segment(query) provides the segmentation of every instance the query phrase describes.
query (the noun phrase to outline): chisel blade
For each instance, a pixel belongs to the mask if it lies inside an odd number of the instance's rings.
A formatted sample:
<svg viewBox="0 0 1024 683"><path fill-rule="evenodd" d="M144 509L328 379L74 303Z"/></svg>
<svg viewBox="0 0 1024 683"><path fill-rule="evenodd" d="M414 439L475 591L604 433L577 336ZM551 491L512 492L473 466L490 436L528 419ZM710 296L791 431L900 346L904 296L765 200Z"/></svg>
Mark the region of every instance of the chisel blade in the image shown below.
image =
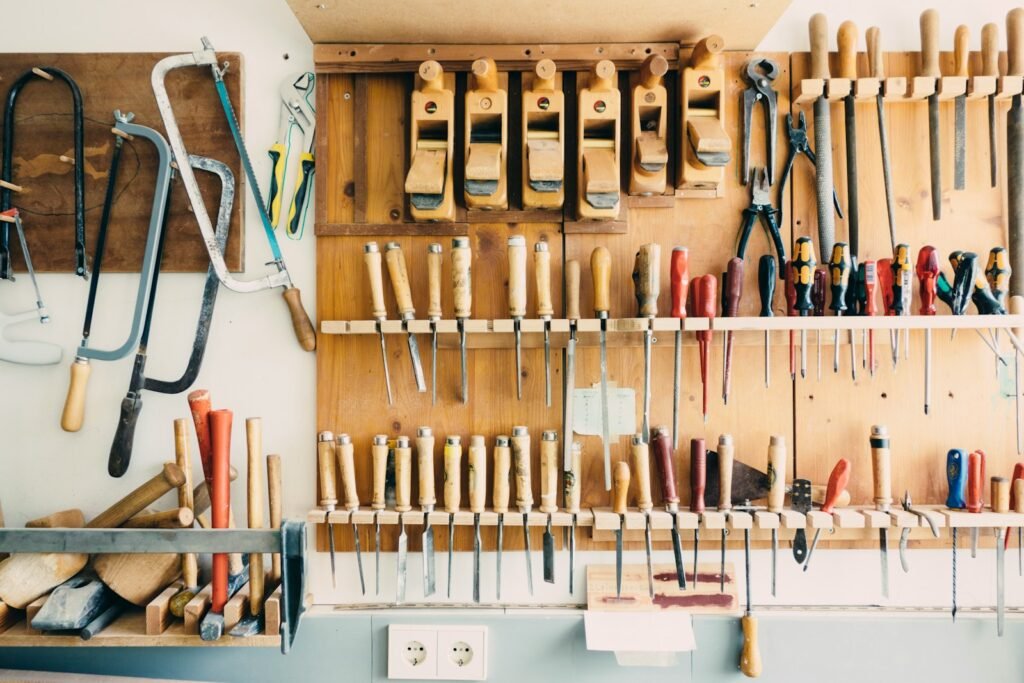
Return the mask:
<svg viewBox="0 0 1024 683"><path fill-rule="evenodd" d="M910 530L910 527L904 527L901 532L899 544L899 557L902 569L905 573L909 573L909 564L907 556L908 542Z"/></svg>
<svg viewBox="0 0 1024 683"><path fill-rule="evenodd" d="M357 566L361 590L362 595L366 595L365 581L361 553L360 536L358 526L353 522L352 527Z"/></svg>
<svg viewBox="0 0 1024 683"><path fill-rule="evenodd" d="M929 145L930 161L930 180L933 220L939 220L941 216L942 199L941 194L941 154L940 133L939 102L938 93L928 96Z"/></svg>
<svg viewBox="0 0 1024 683"><path fill-rule="evenodd" d="M651 350L653 333L649 327L644 333L644 385L643 406L642 429L642 438L644 443L650 443L650 425L651 379Z"/></svg>
<svg viewBox="0 0 1024 683"><path fill-rule="evenodd" d="M565 387L563 403L563 468L567 473L572 467L572 442L574 437L573 424L573 403L575 384L575 350L576 344L574 324L570 323L574 326L570 331L570 336L566 346Z"/></svg>
<svg viewBox="0 0 1024 683"><path fill-rule="evenodd" d="M655 594L653 573L652 554L652 537L650 515L645 513L645 540L646 562L647 574L649 590L649 596L653 599Z"/></svg>
<svg viewBox="0 0 1024 683"><path fill-rule="evenodd" d="M501 596L502 574L503 531L504 529L504 514L498 514L498 518L496 540L496 597L500 602Z"/></svg>
<svg viewBox="0 0 1024 683"><path fill-rule="evenodd" d="M554 538L551 529L552 520L550 514L548 517L542 544L543 560L543 580L548 583L555 583Z"/></svg>
<svg viewBox="0 0 1024 683"><path fill-rule="evenodd" d="M620 525L616 532L616 598L621 597L622 578L623 566L622 560L623 550L623 532L624 520L620 520Z"/></svg>
<svg viewBox="0 0 1024 683"><path fill-rule="evenodd" d="M606 320L602 318L600 336L600 365L602 434L605 482L605 490L611 490L611 473L610 438L608 385L607 376L607 349Z"/></svg>
<svg viewBox="0 0 1024 683"><path fill-rule="evenodd" d="M888 555L887 532L886 528L879 528L879 535L880 561L882 596L888 598L889 593L888 564Z"/></svg>
<svg viewBox="0 0 1024 683"><path fill-rule="evenodd" d="M400 533L398 538L397 551L397 572L396 603L404 603L406 598L406 581L407 559L408 539L405 528L404 519L400 523Z"/></svg>
<svg viewBox="0 0 1024 683"><path fill-rule="evenodd" d="M432 596L436 590L436 568L434 535L434 531L429 519L429 513L424 513L424 526L421 539L423 551L424 569L424 597Z"/></svg>
<svg viewBox="0 0 1024 683"><path fill-rule="evenodd" d="M387 356L386 340L379 323L378 324L378 331L383 363L384 375L388 404L393 406L393 397L390 382L390 377Z"/></svg>
<svg viewBox="0 0 1024 683"><path fill-rule="evenodd" d="M336 571L335 548L335 544L333 530L333 524L328 521L327 528L329 545L332 587L336 588ZM327 522L326 518L329 513L324 517Z"/></svg>
<svg viewBox="0 0 1024 683"><path fill-rule="evenodd" d="M694 567L693 576L693 586L695 590L698 583L698 560L699 538L699 528L694 528L694 550L693 554L694 558L693 567ZM702 520L698 520L698 525L699 525Z"/></svg>
<svg viewBox="0 0 1024 683"><path fill-rule="evenodd" d="M996 536L996 589L997 603L996 607L997 617L997 633L999 637L1003 637L1005 618L1005 587L1004 583L1005 573L1005 543L1004 545L1005 528L995 528Z"/></svg>
<svg viewBox="0 0 1024 683"><path fill-rule="evenodd" d="M455 528L454 521L454 515L449 515L448 534L448 548L447 552L448 556L447 585L447 598L451 597L453 567L453 557L454 535Z"/></svg>
<svg viewBox="0 0 1024 683"><path fill-rule="evenodd" d="M426 386L422 364L415 335L411 332L407 332L407 340L417 391L421 393L426 393Z"/></svg>
<svg viewBox="0 0 1024 683"><path fill-rule="evenodd" d="M551 349L550 342L550 326L551 324L549 320L545 320L544 331L544 347L545 369L545 403L546 407L550 408L552 403L551 368L550 353Z"/></svg>
<svg viewBox="0 0 1024 683"><path fill-rule="evenodd" d="M993 94L988 97L989 150L990 170L990 180L992 189L998 186L998 134L996 128L996 120L997 122L995 95Z"/></svg>
<svg viewBox="0 0 1024 683"><path fill-rule="evenodd" d="M954 189L959 190L965 189L966 124L966 94L955 97L954 107L955 116L954 133Z"/></svg>
<svg viewBox="0 0 1024 683"><path fill-rule="evenodd" d="M770 586L771 594L774 598L776 595L776 572L777 564L778 536L777 529L773 528L771 531L771 565Z"/></svg>
<svg viewBox="0 0 1024 683"><path fill-rule="evenodd" d="M381 568L380 559L381 537L381 528L379 518L379 513L374 513L375 535L375 592L379 597L381 586Z"/></svg>
<svg viewBox="0 0 1024 683"><path fill-rule="evenodd" d="M480 513L474 514L474 543L473 566L473 599L475 603L480 603L480 558L481 548L480 525Z"/></svg>
<svg viewBox="0 0 1024 683"><path fill-rule="evenodd" d="M528 513L523 513L523 520L524 542L525 551L524 553L526 565L527 582L529 594L532 596L534 592L533 585L530 536L528 522Z"/></svg>
<svg viewBox="0 0 1024 683"><path fill-rule="evenodd" d="M522 400L522 372L521 349L521 324L520 319L516 318L514 324L515 346L515 363L516 379L517 399Z"/></svg>
<svg viewBox="0 0 1024 683"><path fill-rule="evenodd" d="M461 398L464 405L468 403L468 386L467 363L467 351L466 338L465 321L460 318L458 325L460 340L460 354L461 376Z"/></svg>
<svg viewBox="0 0 1024 683"><path fill-rule="evenodd" d="M723 528L721 531L720 554L720 592L724 594L725 572L726 546L726 537L727 531ZM653 588L652 590L652 597L653 595Z"/></svg>
<svg viewBox="0 0 1024 683"><path fill-rule="evenodd" d="M431 372L432 376L431 389L431 404L435 406L437 395L437 327L436 322L431 322Z"/></svg>
<svg viewBox="0 0 1024 683"><path fill-rule="evenodd" d="M683 564L681 537L678 530L675 515L673 515L673 527L671 533L673 552L673 556L676 568L677 582L680 589L686 589L686 585L685 570Z"/></svg>
<svg viewBox="0 0 1024 683"><path fill-rule="evenodd" d="M979 531L976 527L971 529L970 534L971 554L971 558L974 559L977 557L977 552L979 535Z"/></svg>

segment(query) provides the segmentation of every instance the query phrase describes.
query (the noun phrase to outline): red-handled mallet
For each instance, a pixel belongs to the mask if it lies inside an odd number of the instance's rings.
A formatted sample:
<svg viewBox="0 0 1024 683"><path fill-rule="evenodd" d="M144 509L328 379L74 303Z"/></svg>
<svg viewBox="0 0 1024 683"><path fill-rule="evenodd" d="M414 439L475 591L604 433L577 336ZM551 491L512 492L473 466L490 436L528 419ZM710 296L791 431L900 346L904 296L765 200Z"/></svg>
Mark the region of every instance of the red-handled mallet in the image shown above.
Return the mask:
<svg viewBox="0 0 1024 683"><path fill-rule="evenodd" d="M228 410L214 410L209 412L207 419L210 436L212 471L211 498L211 522L214 529L229 529L230 509L230 452L231 444L232 412ZM203 619L200 626L200 638L205 641L219 640L223 632L224 624L223 608L229 598L228 579L228 557L226 553L214 553L212 561L212 596L210 609Z"/></svg>

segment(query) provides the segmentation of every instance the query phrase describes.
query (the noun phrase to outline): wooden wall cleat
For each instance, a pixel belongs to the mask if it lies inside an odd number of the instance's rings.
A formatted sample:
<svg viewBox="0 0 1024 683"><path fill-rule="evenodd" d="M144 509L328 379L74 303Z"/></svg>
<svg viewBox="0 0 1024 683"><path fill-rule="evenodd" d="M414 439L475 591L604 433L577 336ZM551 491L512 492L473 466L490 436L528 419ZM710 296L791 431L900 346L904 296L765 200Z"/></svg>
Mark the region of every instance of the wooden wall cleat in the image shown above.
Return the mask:
<svg viewBox="0 0 1024 683"><path fill-rule="evenodd" d="M438 61L429 60L420 64L416 78L416 85L411 95L410 126L410 167L405 182L405 192L410 196L410 212L416 221L453 221L455 213L453 186L454 120L455 111L453 90Z"/></svg>
<svg viewBox="0 0 1024 683"><path fill-rule="evenodd" d="M565 135L564 112L565 108L564 97L561 87L561 76L557 71L555 62L549 59L541 59L536 65L533 74L523 73L522 98L522 193L524 209L560 209L564 202L564 148Z"/></svg>
<svg viewBox="0 0 1024 683"><path fill-rule="evenodd" d="M493 59L482 58L474 61L472 67L472 88L468 88L465 97L465 200L467 209L494 209L503 210L508 208L507 181L507 135L508 101L507 92L501 85L497 68Z"/></svg>
<svg viewBox="0 0 1024 683"><path fill-rule="evenodd" d="M619 162L620 149L621 95L615 84L616 69L612 61L602 60L595 64L590 74L580 74L579 79L583 84L578 94L577 216L579 220L595 219L602 220L612 220L618 217L620 208Z"/></svg>
<svg viewBox="0 0 1024 683"><path fill-rule="evenodd" d="M667 143L667 113L669 108L666 89L662 80L668 69L668 61L660 55L651 55L646 59L640 72L635 77L636 82L632 89L631 114L632 131L631 166L629 195L646 195L665 194L667 186L667 166L669 157Z"/></svg>
<svg viewBox="0 0 1024 683"><path fill-rule="evenodd" d="M724 170L731 157L732 142L724 127L725 85L724 71L719 55L725 44L721 37L713 35L701 40L693 49L689 65L681 70L681 148L677 192L678 196L696 198L719 197L724 193Z"/></svg>

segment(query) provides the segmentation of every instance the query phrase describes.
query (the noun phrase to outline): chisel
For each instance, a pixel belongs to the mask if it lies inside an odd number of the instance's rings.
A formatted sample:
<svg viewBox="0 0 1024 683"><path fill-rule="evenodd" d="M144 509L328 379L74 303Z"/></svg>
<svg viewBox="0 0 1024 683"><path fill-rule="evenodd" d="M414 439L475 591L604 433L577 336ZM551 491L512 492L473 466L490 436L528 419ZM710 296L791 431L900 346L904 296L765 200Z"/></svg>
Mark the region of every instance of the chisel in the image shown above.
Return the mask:
<svg viewBox="0 0 1024 683"><path fill-rule="evenodd" d="M758 266L758 284L761 308L759 313L760 317L773 317L772 305L775 291L777 274L777 266L775 258L769 254L765 254L760 257ZM770 331L766 329L764 333L764 372L765 388L770 387Z"/></svg>
<svg viewBox="0 0 1024 683"><path fill-rule="evenodd" d="M532 508L533 500L531 477L531 439L526 426L514 426L511 439L511 445L516 494L516 505L523 518L523 528L527 583L529 594L533 595L532 565L529 526L529 514Z"/></svg>
<svg viewBox="0 0 1024 683"><path fill-rule="evenodd" d="M543 572L543 580L548 583L555 583L554 538L551 530L553 513L557 512L558 468L558 439L557 432L552 430L545 430L542 435L542 440L540 446L540 456L541 490L539 511L548 515L542 544Z"/></svg>
<svg viewBox="0 0 1024 683"><path fill-rule="evenodd" d="M372 491L371 508L374 512L375 540L375 592L379 597L381 584L380 554L381 546L381 531L379 513L386 508L386 500L385 495L388 453L389 449L386 435L380 434L374 436L371 448L372 482Z"/></svg>
<svg viewBox="0 0 1024 683"><path fill-rule="evenodd" d="M723 317L734 317L738 315L744 276L744 260L734 257L729 260L724 285L723 307L722 311ZM730 391L733 348L733 333L730 329L725 336L723 384L723 401L727 406Z"/></svg>
<svg viewBox="0 0 1024 683"><path fill-rule="evenodd" d="M430 518L436 504L434 459L435 439L431 427L422 426L418 428L416 440L418 479L418 501L423 513L423 527L421 539L424 566L423 575L423 589L425 598L432 595L436 592L436 567L434 533Z"/></svg>
<svg viewBox="0 0 1024 683"><path fill-rule="evenodd" d="M966 182L966 91L956 97L954 101L954 190L965 190ZM961 25L956 28L954 36L954 77L969 78L969 28L965 25Z"/></svg>
<svg viewBox="0 0 1024 683"><path fill-rule="evenodd" d="M829 477L824 501L821 507L821 513L832 514L840 496L846 489L850 478L851 462L845 458L841 458L834 467ZM803 571L807 571L811 559L820 537L821 529L817 528L803 566Z"/></svg>
<svg viewBox="0 0 1024 683"><path fill-rule="evenodd" d="M948 496L945 504L947 508L955 510L966 508L965 494L967 474L964 451L957 449L952 449L948 451L946 462L946 469L948 488ZM955 623L957 610L957 561L958 527L951 525L951 545L952 557L951 561L952 593L952 604L951 613L952 619Z"/></svg>
<svg viewBox="0 0 1024 683"><path fill-rule="evenodd" d="M678 449L679 415L679 409L682 373L682 332L687 312L686 308L689 284L688 265L688 249L684 247L673 247L670 264L671 310L671 316L679 320L679 327L675 330L674 364L673 405L672 428L672 450Z"/></svg>
<svg viewBox="0 0 1024 683"><path fill-rule="evenodd" d="M651 493L649 454L649 445L643 441L642 435L638 434L631 437L630 451L632 470L636 472L637 492L637 506L644 515L645 519L645 544L649 595L653 600L654 594L654 585L652 555L652 545L650 513L653 508Z"/></svg>
<svg viewBox="0 0 1024 683"><path fill-rule="evenodd" d="M851 83L850 92L843 98L845 122L845 141L847 176L847 220L849 243L853 255L859 255L859 212L858 185L859 179L857 159L856 102L857 53L858 29L852 21L843 21L839 27L837 36L838 58L838 78L849 79Z"/></svg>
<svg viewBox="0 0 1024 683"><path fill-rule="evenodd" d="M813 241L808 237L801 237L797 240L791 267L793 271L793 279L796 295L795 309L802 318L809 315L813 308L811 297L811 291L816 263ZM801 377L806 377L806 330L801 328L801 358L800 365Z"/></svg>
<svg viewBox="0 0 1024 683"><path fill-rule="evenodd" d="M925 316L933 316L937 313L935 307L937 279L939 273L938 256L933 246L923 246L919 252L916 265L916 272L919 282L920 307L919 314ZM930 408L931 392L932 330L926 327L925 332L924 397L924 413L928 416Z"/></svg>
<svg viewBox="0 0 1024 683"><path fill-rule="evenodd" d="M396 510L399 514L399 524L400 532L397 545L396 603L405 603L407 579L407 562L408 538L405 527L405 514L411 510L411 480L412 458L410 442L408 436L398 436L394 450L395 456L395 488Z"/></svg>
<svg viewBox="0 0 1024 683"><path fill-rule="evenodd" d="M474 516L473 586L473 599L475 603L480 603L480 559L481 555L480 516L485 509L486 487L486 448L484 435L473 435L470 439L467 462L468 466L468 490L470 510Z"/></svg>
<svg viewBox="0 0 1024 683"><path fill-rule="evenodd" d="M776 514L780 514L784 508L787 452L784 437L780 435L772 435L769 442L767 469L769 488L769 493L767 499L767 511ZM774 525L771 531L771 593L774 598L776 594L776 575L778 544L778 530Z"/></svg>
<svg viewBox="0 0 1024 683"><path fill-rule="evenodd" d="M468 380L466 334L465 322L471 317L472 307L471 265L472 255L468 237L455 237L452 241L451 259L452 263L452 277L454 300L454 314L456 318L459 333L461 380L461 398L464 405L468 403Z"/></svg>
<svg viewBox="0 0 1024 683"><path fill-rule="evenodd" d="M866 38L869 69L869 75L879 81L880 86L876 99L876 106L886 206L891 244L890 248L895 248L897 241L895 219L895 204L892 186L892 176L884 106L885 86L885 78L883 56L880 40L880 30L876 27L870 27L866 33Z"/></svg>
<svg viewBox="0 0 1024 683"><path fill-rule="evenodd" d="M320 506L325 510L324 521L327 526L330 556L332 583L332 587L336 587L335 543L333 525L330 520L330 513L334 511L337 504L335 448L334 434L329 431L323 431L318 434L317 456L320 490Z"/></svg>
<svg viewBox="0 0 1024 683"><path fill-rule="evenodd" d="M444 449L444 480L443 495L445 512L449 513L448 530L448 557L447 598L451 597L453 570L453 560L455 521L455 515L459 510L461 502L461 465L462 453L461 438L457 434L446 437Z"/></svg>
<svg viewBox="0 0 1024 683"><path fill-rule="evenodd" d="M510 476L511 461L510 438L505 435L498 435L496 439L494 451L494 473L492 499L493 509L497 516L496 555L496 597L500 602L501 596L501 589L504 516L509 510L510 490L509 480Z"/></svg>
<svg viewBox="0 0 1024 683"><path fill-rule="evenodd" d="M438 348L437 325L443 314L441 293L442 255L442 246L438 243L431 243L428 247L427 261L428 271L428 307L427 314L431 330L431 403L436 405L437 391L437 352Z"/></svg>
<svg viewBox="0 0 1024 683"><path fill-rule="evenodd" d="M536 305L538 318L544 322L545 391L545 406L551 408L552 398L550 348L550 342L551 320L554 313L551 294L551 257L547 242L542 241L535 243L534 259L536 292L537 298Z"/></svg>
<svg viewBox="0 0 1024 683"><path fill-rule="evenodd" d="M870 445L872 453L873 486L875 509L884 512L888 513L892 502L891 489L891 462L889 437L887 427L883 425L876 425L871 427ZM888 574L887 527L879 527L879 543L881 567L881 585L883 597L888 597Z"/></svg>
<svg viewBox="0 0 1024 683"><path fill-rule="evenodd" d="M732 485L734 454L733 438L728 434L721 434L718 441L719 486L718 509L725 514L727 520L729 516L729 512L732 508ZM721 553L720 570L720 592L724 593L725 573L726 541L727 531L724 526L721 531L720 548Z"/></svg>
<svg viewBox="0 0 1024 683"><path fill-rule="evenodd" d="M389 405L393 405L393 399L390 382L386 341L382 327L382 323L386 320L387 314L384 299L382 272L382 258L376 242L368 242L364 247L364 261L366 265L371 292L372 315L376 322L376 330L379 336L387 395Z"/></svg>
<svg viewBox="0 0 1024 683"><path fill-rule="evenodd" d="M527 292L526 287L526 247L525 238L521 235L512 235L507 241L508 277L508 304L510 316L514 322L515 346L515 364L517 399L521 400L522 396L521 330L521 322L526 313Z"/></svg>
<svg viewBox="0 0 1024 683"><path fill-rule="evenodd" d="M354 447L349 434L338 434L336 440L336 458L341 479L344 498L344 506L351 514L358 510L360 504L358 495L354 465ZM354 519L350 516L360 584L362 595L366 593L361 551L359 528Z"/></svg>
<svg viewBox="0 0 1024 683"><path fill-rule="evenodd" d="M569 561L569 588L570 596L574 591L575 553L577 517L580 510L580 504L581 492L579 478L581 470L582 450L582 443L574 441L572 445L572 457L570 468L563 473L563 504L567 513L571 514L571 524L567 531L568 535Z"/></svg>
<svg viewBox="0 0 1024 683"><path fill-rule="evenodd" d="M417 391L426 393L426 386L417 343L414 333L409 330L408 323L415 318L415 309L413 304L406 262L401 247L398 242L387 242L385 249L385 260L387 264L389 276L396 299L403 329L407 334L407 340Z"/></svg>
<svg viewBox="0 0 1024 683"><path fill-rule="evenodd" d="M998 79L999 75L999 45L998 26L994 23L987 23L982 27L981 38L982 76ZM990 178L991 188L997 187L998 179L998 146L996 93L994 92L987 96L988 112L989 144Z"/></svg>
<svg viewBox="0 0 1024 683"><path fill-rule="evenodd" d="M563 405L563 467L566 472L570 471L572 460L572 449L574 441L573 414L575 383L575 353L577 341L577 325L580 315L579 291L580 287L580 266L577 260L568 260L565 265L565 291L566 297L565 308L566 316L569 322L569 337L567 341L565 353L565 383Z"/></svg>
<svg viewBox="0 0 1024 683"><path fill-rule="evenodd" d="M830 104L827 97L827 93L824 88L821 95L813 103L815 150L817 157L815 165L816 173L815 191L817 210L819 245L823 253L830 253L835 236L835 229L833 207L833 182L831 124ZM810 18L809 25L811 62L810 67L810 78L829 80L828 22L824 14L818 13Z"/></svg>
<svg viewBox="0 0 1024 683"><path fill-rule="evenodd" d="M938 81L942 78L939 62L939 19L937 11L930 9L923 12L920 17L921 53L921 68L920 77L936 80L934 91L928 98L928 111L931 193L933 220L941 219L942 197L940 123Z"/></svg>
<svg viewBox="0 0 1024 683"><path fill-rule="evenodd" d="M654 243L642 244L635 256L635 261L632 276L638 308L638 317L647 319L647 325L644 330L644 383L643 406L642 437L645 444L650 440L651 369L651 358L653 335L653 320L657 317L660 288L660 245Z"/></svg>
<svg viewBox="0 0 1024 683"><path fill-rule="evenodd" d="M670 513L672 520L671 536L678 586L682 589L686 588L685 570L683 563L681 539L678 526L678 516L679 500L676 490L674 466L674 450L671 446L668 428L662 426L654 429L652 440L656 468L662 487L662 498L666 511Z"/></svg>
<svg viewBox="0 0 1024 683"><path fill-rule="evenodd" d="M997 602L996 606L997 620L997 635L1002 638L1004 632L1005 612L1005 550L1004 539L1006 532L1006 526L993 528L996 539L996 588ZM1008 513L1010 509L1009 501L1010 495L1010 481L1003 477L991 477L991 505L993 513L1002 514Z"/></svg>
<svg viewBox="0 0 1024 683"><path fill-rule="evenodd" d="M703 513L705 509L704 498L704 492L706 484L706 450L704 438L691 438L690 478L691 494L690 511L698 514L698 523L694 530L694 562L693 585L695 590L697 586L699 573L698 554L700 524L703 523Z"/></svg>
<svg viewBox="0 0 1024 683"><path fill-rule="evenodd" d="M619 526L616 530L616 598L621 598L623 568L623 536L625 524L625 515L627 507L627 500L630 478L630 471L629 466L625 461L620 461L615 464L614 477L613 504L613 512L619 516Z"/></svg>
<svg viewBox="0 0 1024 683"><path fill-rule="evenodd" d="M607 247L599 246L594 249L591 255L591 264L595 318L600 319L600 376L601 412L605 489L611 490L610 426L609 415L607 352L607 322L610 311L611 256Z"/></svg>

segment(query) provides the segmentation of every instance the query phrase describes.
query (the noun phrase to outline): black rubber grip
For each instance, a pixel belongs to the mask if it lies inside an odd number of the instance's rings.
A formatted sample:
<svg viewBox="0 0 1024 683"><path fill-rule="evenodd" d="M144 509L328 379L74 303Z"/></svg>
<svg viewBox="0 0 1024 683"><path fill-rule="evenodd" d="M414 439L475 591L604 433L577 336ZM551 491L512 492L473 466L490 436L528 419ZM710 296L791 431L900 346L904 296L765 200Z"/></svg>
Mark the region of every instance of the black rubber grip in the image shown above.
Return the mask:
<svg viewBox="0 0 1024 683"><path fill-rule="evenodd" d="M142 408L142 400L141 393L130 391L122 401L119 422L111 446L108 463L108 473L113 477L120 477L124 475L130 463L133 448L134 434L138 418Z"/></svg>

